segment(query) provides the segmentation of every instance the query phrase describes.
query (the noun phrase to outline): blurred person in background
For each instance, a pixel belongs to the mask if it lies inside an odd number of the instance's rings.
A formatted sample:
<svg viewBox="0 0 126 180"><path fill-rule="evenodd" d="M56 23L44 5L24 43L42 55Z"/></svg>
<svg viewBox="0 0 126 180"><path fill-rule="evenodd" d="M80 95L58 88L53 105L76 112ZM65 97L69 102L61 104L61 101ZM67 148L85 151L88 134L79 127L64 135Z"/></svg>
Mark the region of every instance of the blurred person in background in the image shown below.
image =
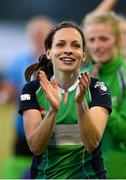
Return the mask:
<svg viewBox="0 0 126 180"><path fill-rule="evenodd" d="M119 15L120 26L121 36L121 52L125 60L126 60L126 17L122 15ZM95 10L94 8L94 12L100 12L109 11L113 9L116 4L117 4L119 0L103 0L98 6Z"/></svg>
<svg viewBox="0 0 126 180"><path fill-rule="evenodd" d="M87 49L92 60L92 64L89 69L93 76L98 78L107 84L110 90L112 97L112 114L111 114L102 140L103 150L103 157L105 161L105 166L106 164L108 174L108 178L126 178L126 173L125 169L126 161L126 110L125 112L126 106L126 65L123 57L120 51L121 36L120 31L120 23L117 16L112 12L103 12L97 13L89 13L85 18L83 25L83 31L85 34Z"/></svg>
<svg viewBox="0 0 126 180"><path fill-rule="evenodd" d="M6 81L9 84L11 89L13 89L7 96L9 101L14 96L18 107L18 97L20 93L21 89L25 82L24 75L23 76L26 67L31 64L36 62L36 61L41 54L45 52L44 45L44 40L48 32L52 27L54 23L52 20L45 16L36 16L32 18L31 18L27 24L26 31L27 34L30 41L30 44L32 48L30 52L24 54L20 54L15 57L11 60L9 65L7 67L7 71L5 75ZM24 168L29 166L29 161L28 157L32 155L27 144L24 132L23 123L22 117L18 114L16 114L15 125L16 135L16 139L14 143L14 155L11 159L11 160L6 163L7 164L5 171L5 177L10 178L20 178L23 173ZM10 163L10 167L7 167L9 165ZM17 171L14 170L17 169Z"/></svg>
<svg viewBox="0 0 126 180"><path fill-rule="evenodd" d="M101 3L91 12L93 13L108 12L112 10L116 4L117 4L118 0L102 0ZM81 68L82 72L84 68L85 70L85 67L89 66L87 65L90 64L89 58L88 61L85 62L87 63L83 62L81 64ZM83 19L82 18L82 22L81 26L83 26L83 22L85 19L85 15Z"/></svg>

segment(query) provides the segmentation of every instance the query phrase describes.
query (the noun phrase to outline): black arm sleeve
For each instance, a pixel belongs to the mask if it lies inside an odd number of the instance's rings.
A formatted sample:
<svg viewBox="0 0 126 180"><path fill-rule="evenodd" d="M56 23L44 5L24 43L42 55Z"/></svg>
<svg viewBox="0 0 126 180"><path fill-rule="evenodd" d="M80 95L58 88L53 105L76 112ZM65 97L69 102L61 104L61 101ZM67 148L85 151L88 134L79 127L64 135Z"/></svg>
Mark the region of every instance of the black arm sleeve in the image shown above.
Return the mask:
<svg viewBox="0 0 126 180"><path fill-rule="evenodd" d="M25 110L34 109L35 109L39 110L39 106L37 102L36 95L36 91L38 90L39 86L39 82L37 81L32 81L28 83L23 87L20 97L19 109L19 113L22 115Z"/></svg>
<svg viewBox="0 0 126 180"><path fill-rule="evenodd" d="M90 90L91 94L91 101L89 105L90 108L94 106L101 106L107 108L109 111L110 114L112 110L112 105L111 96L107 86L103 83L105 82L102 82L94 78L91 78Z"/></svg>

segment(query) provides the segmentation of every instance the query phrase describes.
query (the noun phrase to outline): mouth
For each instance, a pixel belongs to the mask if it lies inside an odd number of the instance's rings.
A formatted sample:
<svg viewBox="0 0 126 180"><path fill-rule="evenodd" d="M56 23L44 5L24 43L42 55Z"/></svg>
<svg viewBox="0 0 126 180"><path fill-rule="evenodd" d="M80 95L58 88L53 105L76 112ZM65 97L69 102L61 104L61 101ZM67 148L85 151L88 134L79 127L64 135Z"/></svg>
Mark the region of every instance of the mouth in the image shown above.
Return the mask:
<svg viewBox="0 0 126 180"><path fill-rule="evenodd" d="M102 56L106 53L101 51L97 51L93 53L96 55L94 56Z"/></svg>
<svg viewBox="0 0 126 180"><path fill-rule="evenodd" d="M74 58L68 57L64 57L60 58L61 61L68 64L72 63L76 61Z"/></svg>

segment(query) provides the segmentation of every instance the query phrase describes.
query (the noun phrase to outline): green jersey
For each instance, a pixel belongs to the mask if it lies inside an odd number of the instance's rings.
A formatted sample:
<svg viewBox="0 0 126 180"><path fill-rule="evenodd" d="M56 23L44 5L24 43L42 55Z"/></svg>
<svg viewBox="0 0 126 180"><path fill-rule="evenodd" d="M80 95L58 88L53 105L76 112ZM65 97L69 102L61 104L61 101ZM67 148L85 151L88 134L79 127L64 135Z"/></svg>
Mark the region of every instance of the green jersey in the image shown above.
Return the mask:
<svg viewBox="0 0 126 180"><path fill-rule="evenodd" d="M52 135L48 144L43 153L39 156L34 156L32 166L32 178L51 179L73 179L96 178L106 178L106 172L104 168L102 156L100 148L100 144L93 152L86 151L80 137L80 132L78 123L77 112L77 108L74 99L76 91L78 84L78 80L73 86L69 88L68 93L68 97L66 103L64 100L64 96L65 94L63 89L60 89L62 96L62 101L60 105L60 108L56 117L55 122L55 126ZM22 91L20 107L19 112L22 114L24 110L31 109L38 109L41 113L42 117L44 118L48 112L50 105L38 81L34 81L27 84ZM102 106L106 108L111 112L111 100L109 92L107 88L103 83L98 81L97 79L91 78L91 82L89 90L87 94L87 100L89 103L89 108L96 106Z"/></svg>
<svg viewBox="0 0 126 180"><path fill-rule="evenodd" d="M103 65L99 66L99 74L98 79L99 79L107 84L109 88L112 98L112 112L109 118L102 141L103 156L105 160L105 164L107 168L108 172L108 178L126 178L125 163L126 165L126 109L126 65L121 55L119 55L107 63ZM93 66L89 66L88 70L91 72L93 68Z"/></svg>

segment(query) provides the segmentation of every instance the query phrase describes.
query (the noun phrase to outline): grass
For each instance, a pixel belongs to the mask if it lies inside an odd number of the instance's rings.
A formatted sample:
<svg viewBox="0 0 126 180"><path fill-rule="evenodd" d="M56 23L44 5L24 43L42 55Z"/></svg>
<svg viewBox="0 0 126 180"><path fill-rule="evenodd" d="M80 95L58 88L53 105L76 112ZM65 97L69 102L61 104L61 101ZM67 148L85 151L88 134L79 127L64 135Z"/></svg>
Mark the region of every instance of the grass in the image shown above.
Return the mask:
<svg viewBox="0 0 126 180"><path fill-rule="evenodd" d="M16 105L13 103L9 103L7 104L3 104L1 105L0 103L0 137L1 143L0 141L1 146L0 151L0 178L3 178L4 165L6 161L13 153L13 145L15 138L14 120L14 118L16 111Z"/></svg>

